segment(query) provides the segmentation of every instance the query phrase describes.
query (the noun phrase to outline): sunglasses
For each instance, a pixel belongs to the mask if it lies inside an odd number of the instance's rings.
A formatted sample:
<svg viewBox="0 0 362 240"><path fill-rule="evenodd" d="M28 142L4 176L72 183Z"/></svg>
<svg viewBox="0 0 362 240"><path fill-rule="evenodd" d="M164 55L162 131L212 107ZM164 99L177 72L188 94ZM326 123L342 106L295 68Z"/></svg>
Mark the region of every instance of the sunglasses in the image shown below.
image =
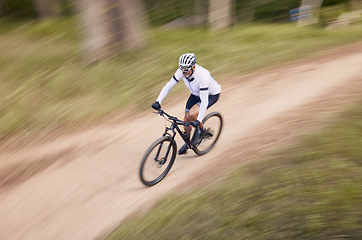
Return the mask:
<svg viewBox="0 0 362 240"><path fill-rule="evenodd" d="M188 72L192 67L180 67L180 69L184 72Z"/></svg>

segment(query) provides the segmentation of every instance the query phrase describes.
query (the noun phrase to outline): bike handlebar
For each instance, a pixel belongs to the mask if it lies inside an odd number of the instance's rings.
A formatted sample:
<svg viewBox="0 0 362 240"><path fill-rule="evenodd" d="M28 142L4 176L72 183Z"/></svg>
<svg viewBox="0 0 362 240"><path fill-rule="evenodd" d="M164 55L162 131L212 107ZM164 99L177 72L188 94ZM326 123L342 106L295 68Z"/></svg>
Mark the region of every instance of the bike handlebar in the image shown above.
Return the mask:
<svg viewBox="0 0 362 240"><path fill-rule="evenodd" d="M181 124L188 127L190 124L187 122L180 120L176 117L170 115L161 109L159 109L156 113L163 117L165 117L162 115L166 115L168 119Z"/></svg>

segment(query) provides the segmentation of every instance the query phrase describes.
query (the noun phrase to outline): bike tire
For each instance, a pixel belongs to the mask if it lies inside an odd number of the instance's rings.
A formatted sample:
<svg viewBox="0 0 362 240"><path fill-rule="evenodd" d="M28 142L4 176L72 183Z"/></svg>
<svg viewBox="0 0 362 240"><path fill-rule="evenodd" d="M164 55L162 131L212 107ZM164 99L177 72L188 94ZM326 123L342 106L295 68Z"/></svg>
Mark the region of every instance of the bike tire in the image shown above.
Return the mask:
<svg viewBox="0 0 362 240"><path fill-rule="evenodd" d="M153 186L157 184L162 180L163 180L170 170L175 160L177 147L176 142L169 136L163 136L152 143L152 144L146 152L144 156L140 165L139 174L140 179L144 185L149 187ZM156 159L157 152L159 153L159 157ZM155 172L154 174L150 174L150 172Z"/></svg>
<svg viewBox="0 0 362 240"><path fill-rule="evenodd" d="M210 138L202 140L202 142L193 148L193 150L196 154L200 156L205 154L209 152L214 146L218 140L222 130L223 124L223 120L221 114L217 112L210 112L203 120L203 127L208 133L212 133L212 135ZM206 144L207 141L207 146Z"/></svg>

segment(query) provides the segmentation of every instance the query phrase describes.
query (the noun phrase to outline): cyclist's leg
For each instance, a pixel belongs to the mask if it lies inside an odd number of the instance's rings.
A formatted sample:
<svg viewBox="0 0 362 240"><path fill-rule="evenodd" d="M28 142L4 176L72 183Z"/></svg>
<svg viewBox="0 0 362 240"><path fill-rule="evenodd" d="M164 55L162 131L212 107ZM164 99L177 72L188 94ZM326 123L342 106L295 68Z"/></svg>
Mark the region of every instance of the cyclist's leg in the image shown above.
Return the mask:
<svg viewBox="0 0 362 240"><path fill-rule="evenodd" d="M197 102L201 101L200 100L199 97L196 96L191 94L187 101L185 109L185 112L184 121L188 122L193 121L191 116L190 111L193 112L194 110L191 111L191 108L192 110L194 106L197 106ZM188 148L186 144L186 142L179 150L179 155L185 154L186 153ZM184 129L185 132L189 139L191 130L190 128L185 126Z"/></svg>
<svg viewBox="0 0 362 240"><path fill-rule="evenodd" d="M195 121L197 118L199 107L196 103L200 102L200 98L197 96L191 94L187 101L185 111L184 121L188 122ZM189 134L190 133L190 129L189 127L185 127L185 132ZM195 117L196 114L196 119Z"/></svg>
<svg viewBox="0 0 362 240"><path fill-rule="evenodd" d="M200 106L201 102L200 98L196 97L198 98L198 101L191 107L188 109L186 106L185 116L184 121L190 122L191 121L196 121L196 120L198 116ZM219 98L219 94L215 94L217 95L210 95L209 94L207 110L208 109L217 102ZM192 96L194 96L193 94ZM195 99L196 101L196 98Z"/></svg>
<svg viewBox="0 0 362 240"><path fill-rule="evenodd" d="M200 98L196 96L191 94L188 100L186 105L184 121L188 122L195 121L197 119L201 102ZM215 95L209 95L208 104L207 109L213 105L218 101L219 95L219 94ZM187 147L185 143L179 150L179 154L181 155L186 153L187 149ZM185 127L185 132L189 137L190 135L191 130L189 127ZM195 138L200 138L201 132L200 130L198 137ZM195 140L196 143L199 140Z"/></svg>
<svg viewBox="0 0 362 240"><path fill-rule="evenodd" d="M200 128L195 134L192 140L192 144L194 145L198 145L202 140L206 134L206 131L204 131L203 124L203 122L200 123ZM201 101L194 105L190 111L190 119L191 121L195 121L197 119L199 112ZM209 108L216 103L219 97L219 94L215 95L209 95L208 100L208 104L207 109Z"/></svg>
<svg viewBox="0 0 362 240"><path fill-rule="evenodd" d="M220 94L215 94L217 95L209 95L209 102L207 108L207 109L209 108L217 102L219 98Z"/></svg>
<svg viewBox="0 0 362 240"><path fill-rule="evenodd" d="M187 122L196 121L199 111L199 106L200 105L196 104L188 111L190 112L185 113L185 121Z"/></svg>

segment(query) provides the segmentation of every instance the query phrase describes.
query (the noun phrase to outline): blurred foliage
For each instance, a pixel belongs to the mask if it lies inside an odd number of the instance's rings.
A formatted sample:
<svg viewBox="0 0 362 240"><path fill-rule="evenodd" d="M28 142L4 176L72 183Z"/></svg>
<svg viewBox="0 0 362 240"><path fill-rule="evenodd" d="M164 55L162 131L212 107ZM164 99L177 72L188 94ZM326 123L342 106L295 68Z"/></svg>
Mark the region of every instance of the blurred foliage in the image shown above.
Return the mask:
<svg viewBox="0 0 362 240"><path fill-rule="evenodd" d="M347 11L347 5L345 4L340 4L336 5L325 7L321 10L320 15L320 25L324 26L333 21L337 20L338 17L343 13Z"/></svg>
<svg viewBox="0 0 362 240"><path fill-rule="evenodd" d="M343 4L347 4L351 1L349 0L323 0L322 8L323 7L336 5Z"/></svg>
<svg viewBox="0 0 362 240"><path fill-rule="evenodd" d="M289 10L300 6L301 0L234 0L234 7L235 19L238 21L244 21L246 15L250 15L250 11L255 12L254 21L263 22L287 22L289 19ZM144 2L149 20L153 26L160 26L182 17L186 17L200 14L207 13L208 0L148 0ZM34 9L34 0L3 0L2 15L6 17L18 18L36 18L36 13ZM60 11L64 16L69 16L74 15L74 0L58 0L58 3ZM348 6L349 0L324 0L323 7L326 7L341 4Z"/></svg>
<svg viewBox="0 0 362 240"><path fill-rule="evenodd" d="M235 171L225 180L220 183L175 196L169 196L147 214L126 222L105 239L111 240L120 239L216 239L261 239L362 239L362 210L361 206L362 198L362 101L345 113L328 128L312 135L306 136L298 143L291 147L272 154L269 158L250 163ZM242 161L241 156L234 156L233 162Z"/></svg>
<svg viewBox="0 0 362 240"><path fill-rule="evenodd" d="M300 1L293 0L273 1L267 1L259 0L255 14L255 21L268 22L285 22L289 21L289 10L300 6Z"/></svg>
<svg viewBox="0 0 362 240"><path fill-rule="evenodd" d="M256 12L252 21L263 22L289 22L289 10L300 6L302 0L282 0L284 1L276 0L234 0L234 7L235 19L239 22L245 20L245 15L249 15L251 10ZM181 0L150 0L145 2L148 10L148 15L151 22L154 26L162 25L182 17L199 14L195 8L195 1L199 1L206 10L208 5L208 0L189 0L185 1ZM350 0L324 0L323 6L331 6L339 4L347 5Z"/></svg>
<svg viewBox="0 0 362 240"><path fill-rule="evenodd" d="M2 3L2 16L19 19L20 18L35 18L36 16L35 7L34 9L33 1L31 0L3 0Z"/></svg>
<svg viewBox="0 0 362 240"><path fill-rule="evenodd" d="M268 67L315 54L318 50L338 44L354 41L362 38L359 24L346 28L327 31L316 27L296 28L293 24L265 25L249 25L237 26L221 32L211 33L203 29L192 29L168 30L154 29L149 32L149 45L138 51L124 51L114 58L97 65L85 65L81 60L80 42L75 19L57 19L38 22L17 22L1 19L0 24L0 50L2 54L0 61L0 97L1 101L0 112L0 138L4 138L15 133L53 129L62 126L76 126L94 121L128 106L133 106L140 110L148 108L150 103L156 98L161 88L170 78L177 67L177 58L184 52L195 52L201 65L211 70L212 74L222 83L221 76L246 74L261 68ZM182 84L178 84L170 96L186 90Z"/></svg>
<svg viewBox="0 0 362 240"><path fill-rule="evenodd" d="M37 18L37 16L35 8L35 0L1 0L2 6L0 16L15 19L17 20L22 19L33 19ZM74 13L74 0L57 0L59 10L62 16L72 16Z"/></svg>
<svg viewBox="0 0 362 240"><path fill-rule="evenodd" d="M149 19L151 24L155 26L163 25L164 24L177 19L181 17L185 14L182 13L181 9L186 8L192 9L192 5L189 3L193 4L192 0L181 1L177 0L148 0L150 1L145 1L145 3L148 14Z"/></svg>

